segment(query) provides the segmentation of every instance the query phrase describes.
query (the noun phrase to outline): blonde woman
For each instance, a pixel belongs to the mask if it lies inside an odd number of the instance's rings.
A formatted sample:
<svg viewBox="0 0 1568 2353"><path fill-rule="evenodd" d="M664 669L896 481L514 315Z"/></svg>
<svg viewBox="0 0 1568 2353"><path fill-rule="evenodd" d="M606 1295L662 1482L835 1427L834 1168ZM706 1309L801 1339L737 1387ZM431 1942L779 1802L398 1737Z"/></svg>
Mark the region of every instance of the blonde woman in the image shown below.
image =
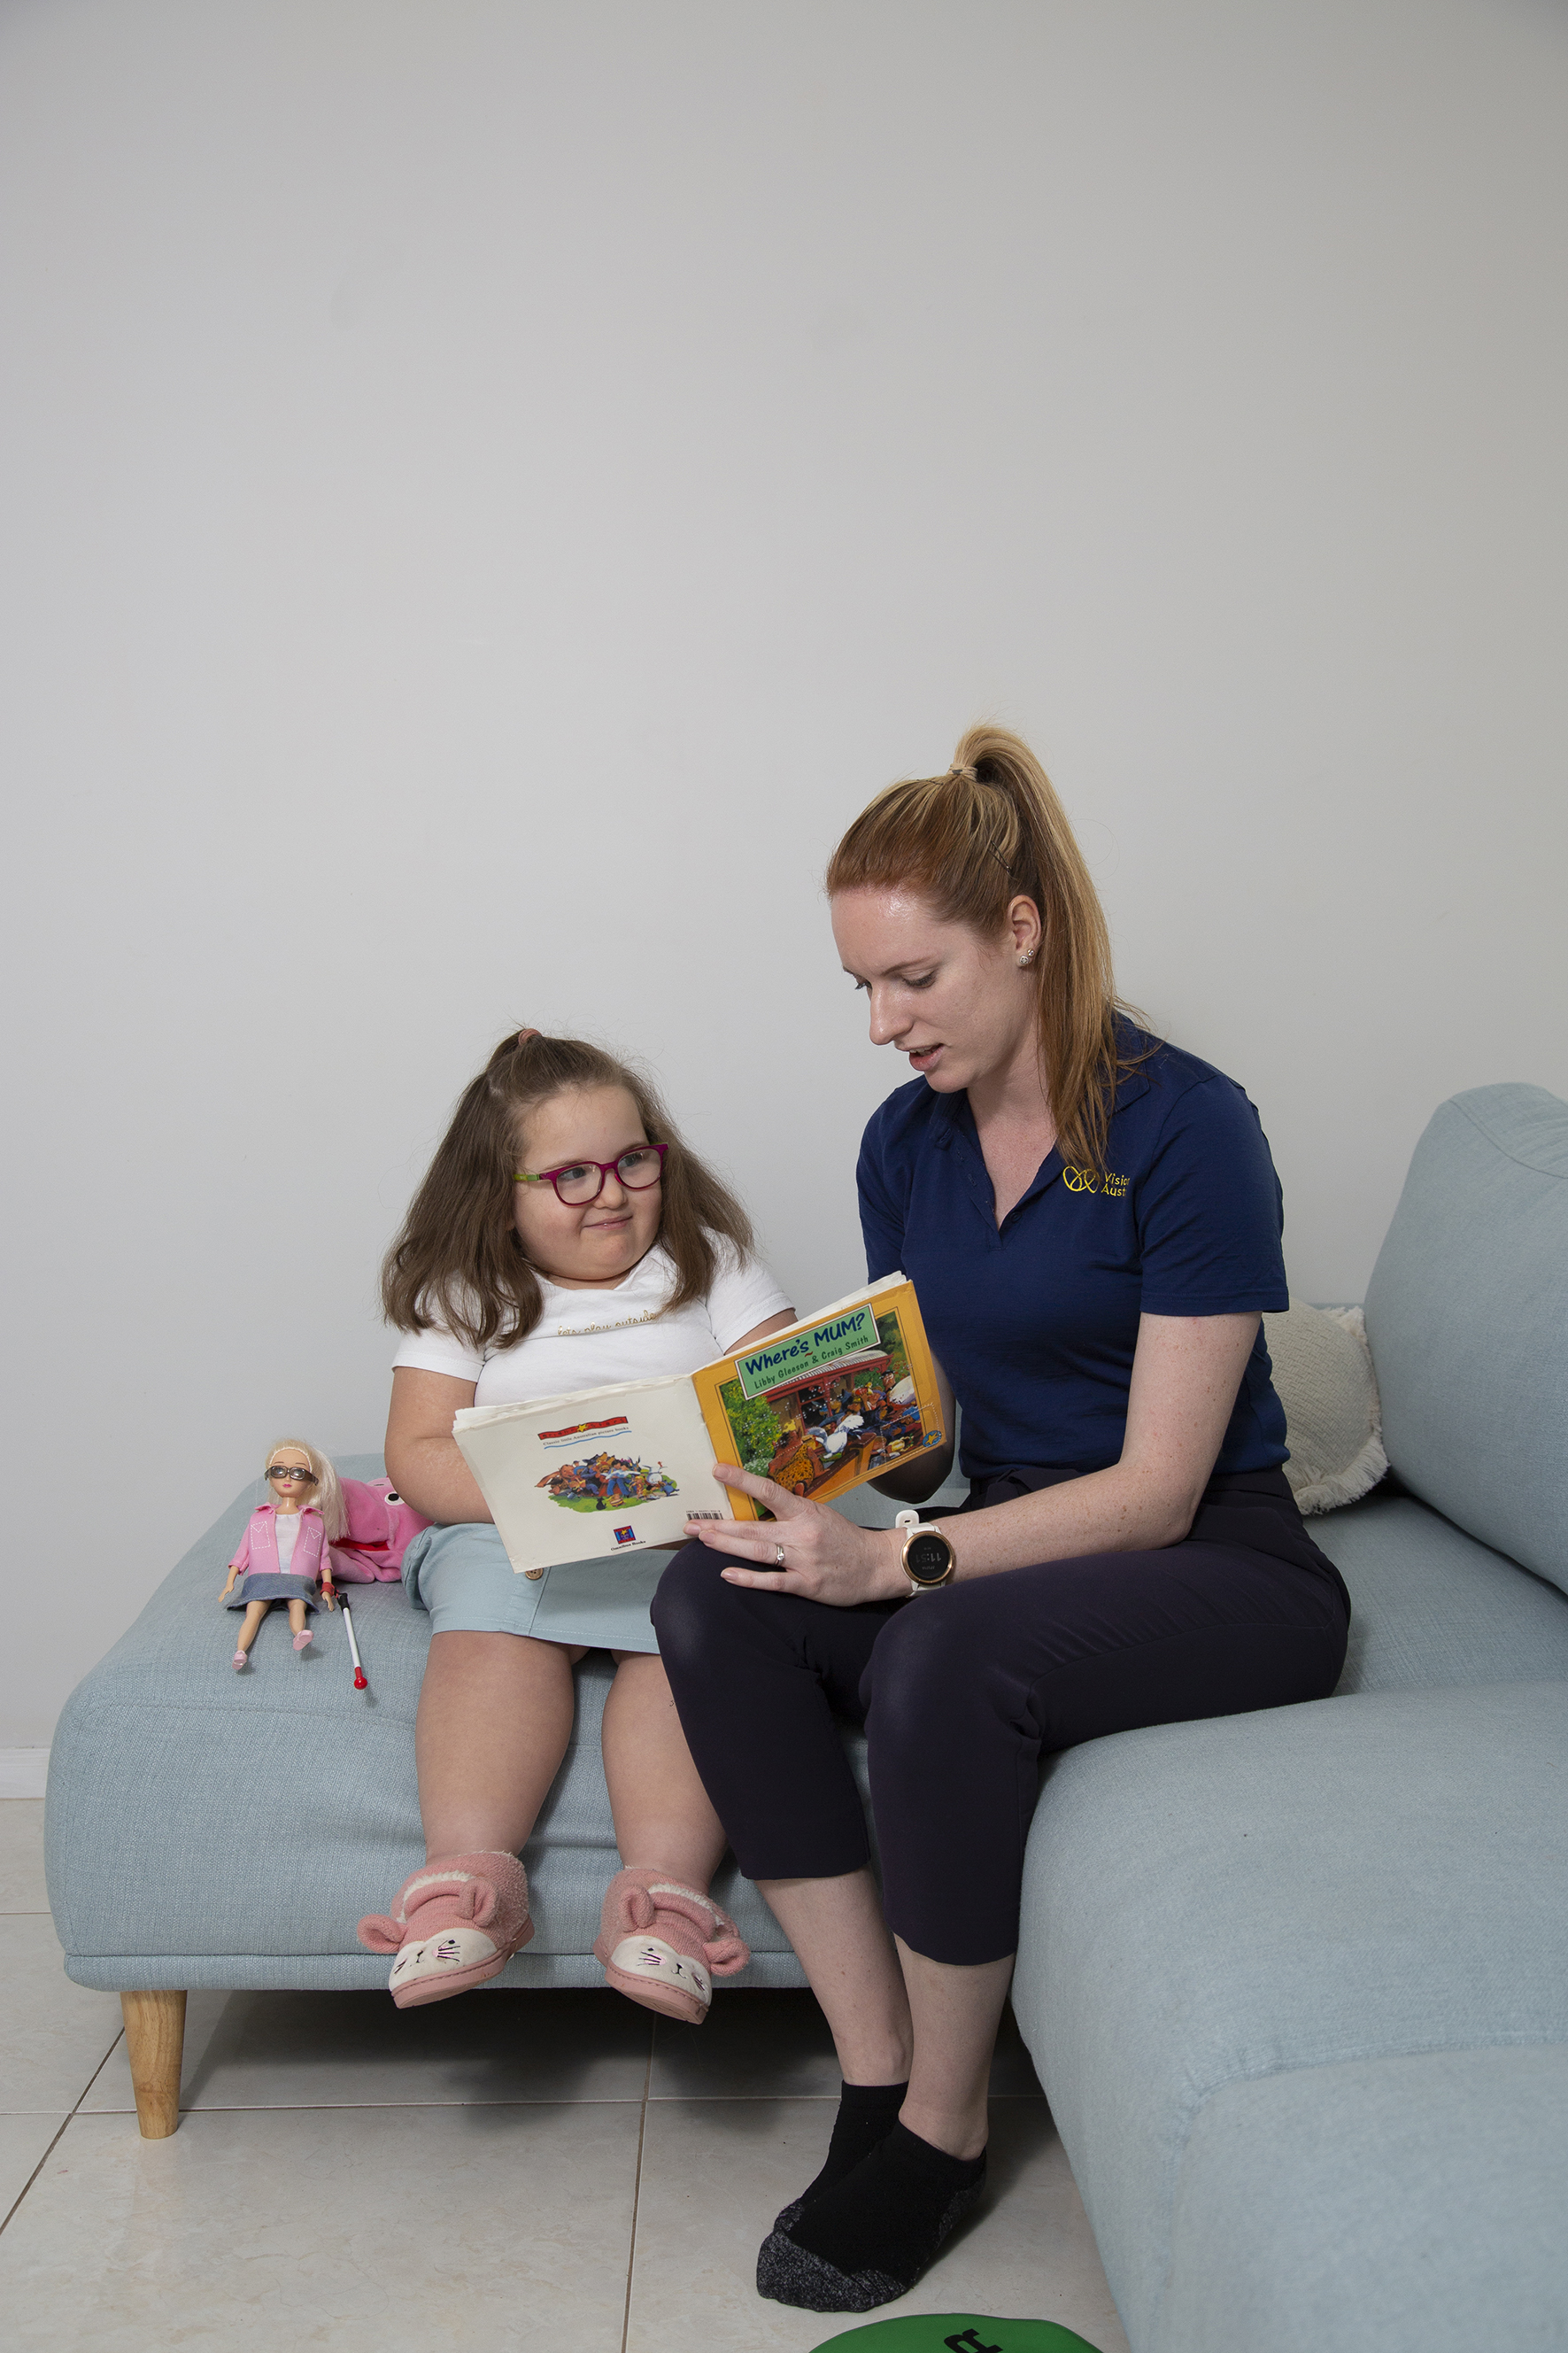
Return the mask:
<svg viewBox="0 0 1568 2353"><path fill-rule="evenodd" d="M868 2310L908 2291L984 2184L989 2061L1016 1947L1021 1874L1041 1755L1126 1728L1315 1699L1332 1691L1344 1659L1349 1603L1336 1571L1307 1537L1283 1474L1285 1428L1260 1331L1260 1312L1287 1306L1280 1191L1257 1113L1237 1083L1146 1031L1115 999L1105 919L1059 802L1037 761L1016 736L982 727L963 740L948 772L879 794L839 842L826 878L840 962L868 1003L872 1040L903 1054L913 1075L871 1117L858 1169L869 1276L901 1269L916 1281L928 1333L962 1409L966 1504L930 1523L875 1532L739 1471L720 1474L772 1507L776 1522L696 1524L658 1591L653 1620L692 1754L742 1870L758 1883L801 1957L833 2029L846 2083L826 2164L762 2247L761 2293L811 2310ZM882 1871L880 1899L834 1715L865 1722ZM951 1461L926 1455L881 1486L916 1504L945 1478Z"/></svg>

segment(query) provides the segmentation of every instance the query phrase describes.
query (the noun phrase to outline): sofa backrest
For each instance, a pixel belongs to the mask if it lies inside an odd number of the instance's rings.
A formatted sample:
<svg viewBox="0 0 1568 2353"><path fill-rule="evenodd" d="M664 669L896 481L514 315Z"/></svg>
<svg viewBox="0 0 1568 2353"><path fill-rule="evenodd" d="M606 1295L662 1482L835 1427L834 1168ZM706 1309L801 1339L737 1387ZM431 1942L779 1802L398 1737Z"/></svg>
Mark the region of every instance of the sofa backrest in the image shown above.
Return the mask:
<svg viewBox="0 0 1568 2353"><path fill-rule="evenodd" d="M1405 1187L1369 1283L1364 1316L1382 1399L1384 1445L1394 1470L1415 1494L1469 1533L1568 1591L1568 1105L1542 1088L1520 1083L1493 1085L1460 1093L1439 1107L1417 1145Z"/></svg>

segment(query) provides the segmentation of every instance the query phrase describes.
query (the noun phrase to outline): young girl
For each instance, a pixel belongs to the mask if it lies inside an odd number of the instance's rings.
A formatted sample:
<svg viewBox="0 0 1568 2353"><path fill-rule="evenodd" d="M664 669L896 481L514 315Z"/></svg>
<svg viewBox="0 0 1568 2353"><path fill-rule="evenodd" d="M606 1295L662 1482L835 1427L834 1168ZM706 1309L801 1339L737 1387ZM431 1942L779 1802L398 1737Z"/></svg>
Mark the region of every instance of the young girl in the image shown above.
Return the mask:
<svg viewBox="0 0 1568 2353"><path fill-rule="evenodd" d="M619 1667L604 1712L603 1755L623 1869L611 1883L595 1949L610 1982L645 2004L696 2024L707 2014L710 1972L730 1975L750 1957L731 1922L706 1895L727 1841L690 1760L658 1653L647 1609L665 1564L660 1555L559 1564L536 1581L515 1574L451 1432L456 1410L687 1371L757 1343L793 1319L792 1306L751 1250L752 1230L742 1207L685 1146L648 1083L596 1047L526 1029L502 1042L465 1093L383 1270L386 1317L408 1335L397 1353L384 1456L397 1491L433 1522L404 1556L405 1588L435 1625L416 1721L416 1761L427 1861L398 1891L390 1913L360 1923L362 1942L395 1957L389 1985L399 2007L441 1999L494 1976L533 1933L520 1854L560 1767L574 1723L573 1666L589 1647L610 1648Z"/></svg>

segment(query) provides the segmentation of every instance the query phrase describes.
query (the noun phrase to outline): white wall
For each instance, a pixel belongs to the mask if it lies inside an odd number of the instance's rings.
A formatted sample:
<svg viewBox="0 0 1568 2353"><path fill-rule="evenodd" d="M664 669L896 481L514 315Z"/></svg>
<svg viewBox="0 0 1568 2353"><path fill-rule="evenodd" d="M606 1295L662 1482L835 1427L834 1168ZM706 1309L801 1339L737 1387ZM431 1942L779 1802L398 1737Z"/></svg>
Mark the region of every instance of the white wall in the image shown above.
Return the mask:
<svg viewBox="0 0 1568 2353"><path fill-rule="evenodd" d="M1026 731L1054 772L1105 891L1126 990L1173 1037L1242 1077L1260 1106L1286 1182L1291 1282L1307 1297L1359 1295L1421 1124L1450 1091L1503 1077L1568 1090L1563 1011L1563 220L1568 23L1547 0L14 0L0 15L0 485L10 1147L8 1618L0 1744L46 1740L62 1697L286 1427L339 1450L378 1442L389 1345L373 1305L376 1261L459 1085L510 1022L585 1030L647 1051L699 1144L735 1175L802 1306L858 1277L851 1166L862 1117L903 1071L873 1054L831 952L816 878L837 831L882 781L943 766L964 723L991 713Z"/></svg>

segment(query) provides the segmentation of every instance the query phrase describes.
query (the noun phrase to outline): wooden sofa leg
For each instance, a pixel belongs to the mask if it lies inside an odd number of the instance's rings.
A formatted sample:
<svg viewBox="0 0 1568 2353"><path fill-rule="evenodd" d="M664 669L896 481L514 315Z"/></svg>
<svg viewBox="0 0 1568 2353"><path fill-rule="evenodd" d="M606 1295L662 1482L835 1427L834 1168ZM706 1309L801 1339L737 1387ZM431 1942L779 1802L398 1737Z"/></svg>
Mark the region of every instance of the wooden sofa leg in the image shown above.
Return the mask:
<svg viewBox="0 0 1568 2353"><path fill-rule="evenodd" d="M123 1991L121 1996L127 2046L141 2136L154 2139L173 2136L179 2123L179 2099L186 2002L185 1990Z"/></svg>

